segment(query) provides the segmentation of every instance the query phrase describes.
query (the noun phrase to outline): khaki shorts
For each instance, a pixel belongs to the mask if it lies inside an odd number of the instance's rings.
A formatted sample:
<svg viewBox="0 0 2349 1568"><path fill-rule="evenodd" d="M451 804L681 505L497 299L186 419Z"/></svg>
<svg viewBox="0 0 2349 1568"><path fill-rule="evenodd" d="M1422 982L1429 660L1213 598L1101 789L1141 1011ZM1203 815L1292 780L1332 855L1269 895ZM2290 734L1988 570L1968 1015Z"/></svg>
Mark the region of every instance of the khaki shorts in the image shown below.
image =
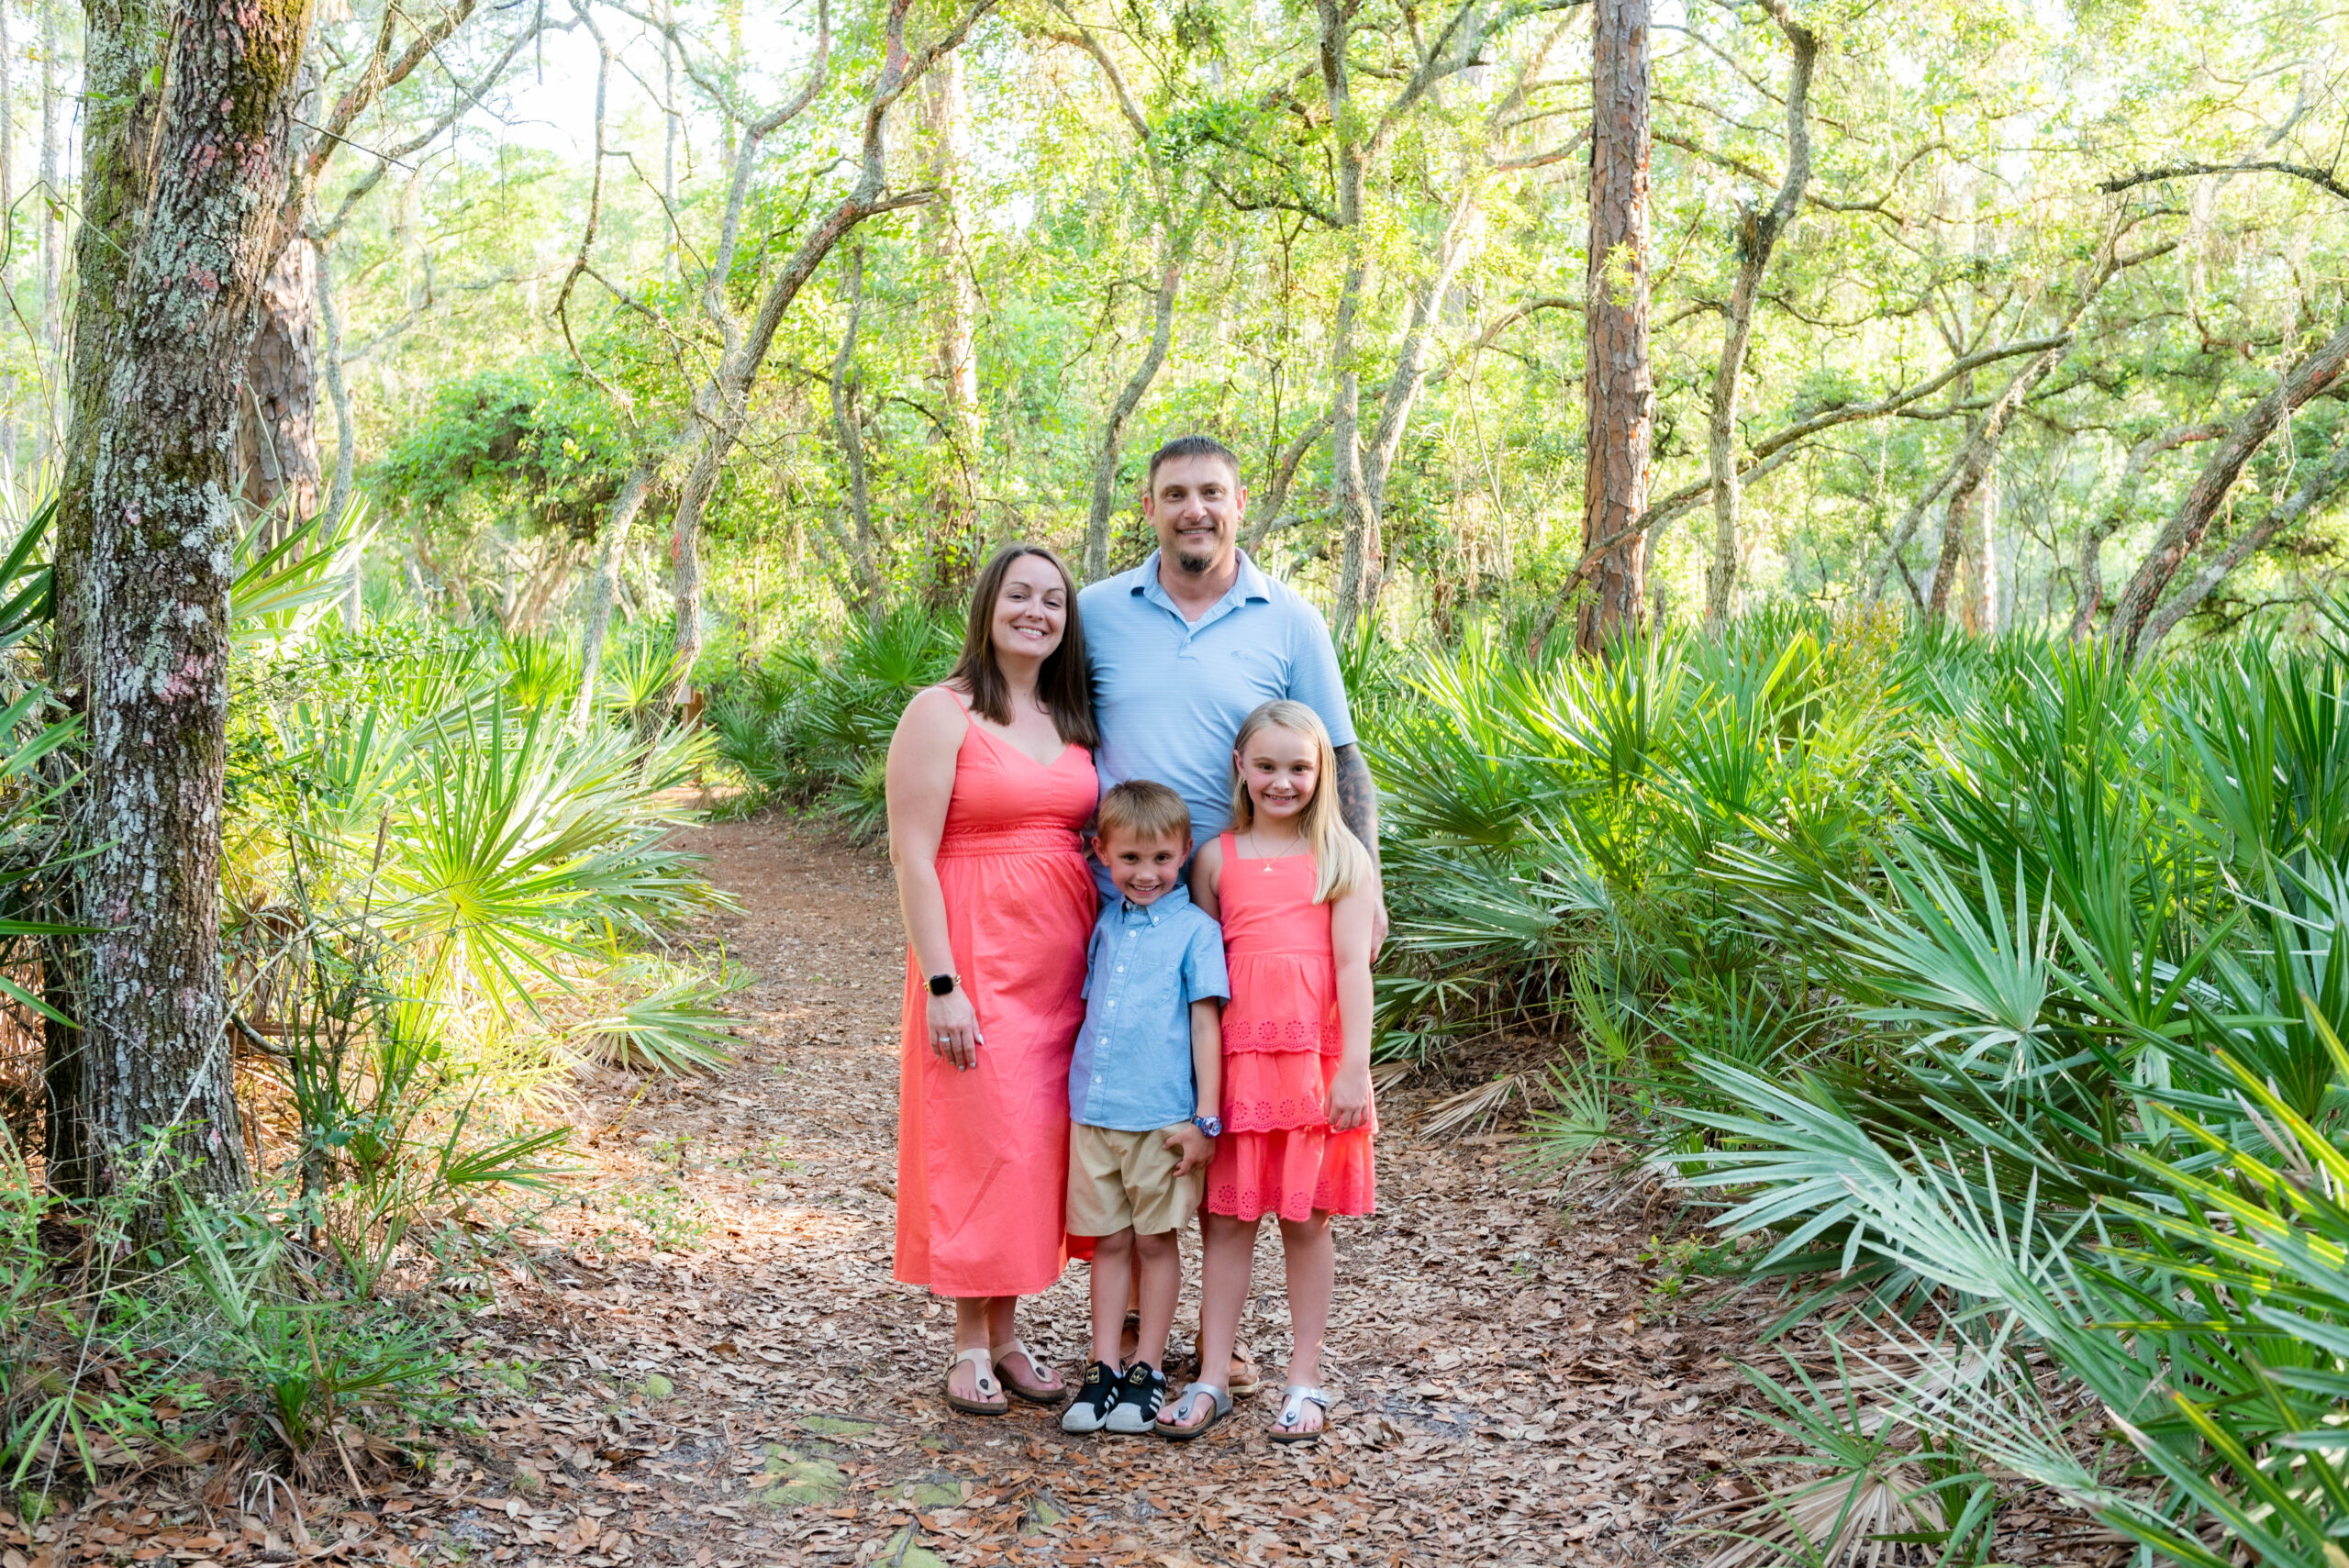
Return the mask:
<svg viewBox="0 0 2349 1568"><path fill-rule="evenodd" d="M1145 1236L1178 1230L1197 1214L1204 1189L1204 1169L1178 1178L1179 1151L1163 1146L1168 1129L1142 1132L1101 1129L1075 1123L1071 1129L1066 1227L1072 1235L1099 1237L1131 1229Z"/></svg>

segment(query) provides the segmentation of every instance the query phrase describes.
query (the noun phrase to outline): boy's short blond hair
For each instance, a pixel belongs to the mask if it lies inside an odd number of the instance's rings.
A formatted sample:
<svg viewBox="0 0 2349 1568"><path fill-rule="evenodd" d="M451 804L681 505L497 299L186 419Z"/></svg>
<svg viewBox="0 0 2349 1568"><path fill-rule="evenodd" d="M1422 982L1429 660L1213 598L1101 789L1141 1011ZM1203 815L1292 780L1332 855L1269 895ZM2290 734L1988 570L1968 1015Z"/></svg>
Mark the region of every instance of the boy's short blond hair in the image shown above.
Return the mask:
<svg viewBox="0 0 2349 1568"><path fill-rule="evenodd" d="M1185 800L1172 788L1150 780L1133 780L1116 785L1100 799L1097 821L1097 835L1105 842L1117 834L1145 842L1155 842L1174 837L1188 847L1191 832L1191 817Z"/></svg>

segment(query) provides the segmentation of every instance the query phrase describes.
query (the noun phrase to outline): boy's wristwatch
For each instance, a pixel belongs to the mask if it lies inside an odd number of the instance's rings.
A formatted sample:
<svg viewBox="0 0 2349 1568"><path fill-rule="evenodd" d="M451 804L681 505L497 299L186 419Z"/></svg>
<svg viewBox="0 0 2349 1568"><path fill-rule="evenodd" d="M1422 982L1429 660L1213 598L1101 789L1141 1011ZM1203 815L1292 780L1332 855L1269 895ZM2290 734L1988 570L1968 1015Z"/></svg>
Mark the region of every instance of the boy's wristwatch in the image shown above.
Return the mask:
<svg viewBox="0 0 2349 1568"><path fill-rule="evenodd" d="M1223 1131L1223 1125L1219 1118L1215 1116L1196 1116L1191 1119L1194 1126L1210 1140L1219 1138Z"/></svg>

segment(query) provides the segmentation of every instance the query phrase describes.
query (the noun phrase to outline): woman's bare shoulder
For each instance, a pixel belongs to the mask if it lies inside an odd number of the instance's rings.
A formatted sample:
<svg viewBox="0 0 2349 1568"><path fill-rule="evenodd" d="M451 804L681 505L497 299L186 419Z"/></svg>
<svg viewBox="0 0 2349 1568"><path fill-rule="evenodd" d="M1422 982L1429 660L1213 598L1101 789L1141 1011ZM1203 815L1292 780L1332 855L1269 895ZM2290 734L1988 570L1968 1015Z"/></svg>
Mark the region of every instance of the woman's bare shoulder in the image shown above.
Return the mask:
<svg viewBox="0 0 2349 1568"><path fill-rule="evenodd" d="M945 767L962 746L972 718L948 688L934 685L916 694L905 707L894 729L891 749L892 761Z"/></svg>
<svg viewBox="0 0 2349 1568"><path fill-rule="evenodd" d="M901 731L917 727L929 735L959 737L971 721L970 714L963 700L952 687L941 684L924 688L909 700L898 722Z"/></svg>

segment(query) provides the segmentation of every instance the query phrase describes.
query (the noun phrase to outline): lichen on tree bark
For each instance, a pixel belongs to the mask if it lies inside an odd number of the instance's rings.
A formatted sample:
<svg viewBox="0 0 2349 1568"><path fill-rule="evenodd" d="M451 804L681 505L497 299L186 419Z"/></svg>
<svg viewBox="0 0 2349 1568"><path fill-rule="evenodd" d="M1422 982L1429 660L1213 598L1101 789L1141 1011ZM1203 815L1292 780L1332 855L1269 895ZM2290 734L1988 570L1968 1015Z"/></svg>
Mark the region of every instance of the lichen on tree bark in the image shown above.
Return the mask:
<svg viewBox="0 0 2349 1568"><path fill-rule="evenodd" d="M172 1173L184 1187L223 1192L243 1185L218 944L218 879L229 649L228 593L237 528L231 455L238 389L289 174L289 129L311 0L135 0L88 6L86 164L66 456L59 506L57 679L87 715L88 764L72 808L87 855L75 892L89 939L72 987L81 1024L77 1077L85 1191L139 1181L128 1163L155 1129L172 1128Z"/></svg>

